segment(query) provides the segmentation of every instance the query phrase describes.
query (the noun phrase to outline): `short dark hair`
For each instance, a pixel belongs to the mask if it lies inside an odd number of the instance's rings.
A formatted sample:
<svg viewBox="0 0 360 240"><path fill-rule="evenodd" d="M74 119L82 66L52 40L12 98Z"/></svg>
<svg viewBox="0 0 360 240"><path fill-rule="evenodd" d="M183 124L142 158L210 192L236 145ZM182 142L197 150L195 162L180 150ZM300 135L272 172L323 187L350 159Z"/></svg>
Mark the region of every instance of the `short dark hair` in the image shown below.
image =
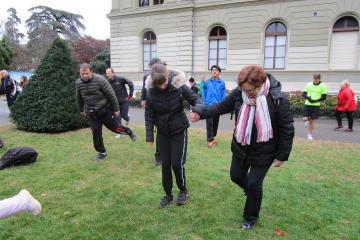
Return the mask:
<svg viewBox="0 0 360 240"><path fill-rule="evenodd" d="M319 79L320 81L321 77L321 74L313 74L313 79Z"/></svg>
<svg viewBox="0 0 360 240"><path fill-rule="evenodd" d="M93 70L90 64L88 63L83 63L80 65L80 69L90 69L92 71Z"/></svg>
<svg viewBox="0 0 360 240"><path fill-rule="evenodd" d="M149 65L150 67L154 65L154 64L161 63L162 63L161 59L156 57L155 57L151 59L149 63Z"/></svg>
<svg viewBox="0 0 360 240"><path fill-rule="evenodd" d="M219 72L220 73L221 73L221 69L220 66L216 65L213 65L210 69L212 72L213 68L216 68Z"/></svg>
<svg viewBox="0 0 360 240"><path fill-rule="evenodd" d="M161 86L166 80L167 75L166 77L167 71L166 66L161 63L155 63L151 68L150 73L153 83L154 86L157 87Z"/></svg>
<svg viewBox="0 0 360 240"><path fill-rule="evenodd" d="M195 81L193 77L190 77L189 80L189 82L194 82Z"/></svg>

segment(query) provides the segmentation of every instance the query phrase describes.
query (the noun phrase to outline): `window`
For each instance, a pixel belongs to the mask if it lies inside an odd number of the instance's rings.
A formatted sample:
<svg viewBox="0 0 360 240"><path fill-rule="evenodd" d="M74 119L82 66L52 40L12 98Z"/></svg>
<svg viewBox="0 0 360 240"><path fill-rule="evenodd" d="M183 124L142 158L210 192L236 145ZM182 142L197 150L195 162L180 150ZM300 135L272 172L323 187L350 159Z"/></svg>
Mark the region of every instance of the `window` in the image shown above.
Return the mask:
<svg viewBox="0 0 360 240"><path fill-rule="evenodd" d="M157 56L157 49L156 40L156 36L152 31L148 31L144 33L143 40L143 70L149 70L149 68L148 66L151 59Z"/></svg>
<svg viewBox="0 0 360 240"><path fill-rule="evenodd" d="M149 0L139 0L139 5L140 7L149 6Z"/></svg>
<svg viewBox="0 0 360 240"><path fill-rule="evenodd" d="M265 35L264 58L264 69L284 69L285 67L286 44L287 38L287 30L285 25L280 22L272 22L266 29Z"/></svg>
<svg viewBox="0 0 360 240"><path fill-rule="evenodd" d="M164 0L154 0L153 5L155 5L164 4Z"/></svg>
<svg viewBox="0 0 360 240"><path fill-rule="evenodd" d="M333 32L331 37L330 60L329 68L332 70L357 70L357 63L360 58L358 49L359 35L359 24L356 18L349 16L344 16L336 21L333 27Z"/></svg>
<svg viewBox="0 0 360 240"><path fill-rule="evenodd" d="M343 17L336 21L333 28L333 32L346 32L355 31L359 31L359 26L358 22L355 18L350 16L345 16L347 17Z"/></svg>
<svg viewBox="0 0 360 240"><path fill-rule="evenodd" d="M209 59L208 66L209 70L214 64L219 65L221 69L225 69L226 68L227 60L227 35L226 31L223 27L217 26L210 31L209 40Z"/></svg>

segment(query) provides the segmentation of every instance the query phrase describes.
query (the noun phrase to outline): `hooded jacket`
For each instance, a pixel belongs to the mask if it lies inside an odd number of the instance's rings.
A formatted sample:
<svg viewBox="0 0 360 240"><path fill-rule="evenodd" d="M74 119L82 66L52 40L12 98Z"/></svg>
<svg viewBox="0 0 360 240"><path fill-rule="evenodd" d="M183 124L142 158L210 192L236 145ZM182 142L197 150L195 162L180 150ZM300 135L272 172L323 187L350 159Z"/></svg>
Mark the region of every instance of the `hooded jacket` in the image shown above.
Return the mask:
<svg viewBox="0 0 360 240"><path fill-rule="evenodd" d="M120 104L125 102L128 101L128 96L132 97L133 95L134 90L134 86L132 82L126 78L114 75L113 79L108 79L108 80L114 91L118 100L119 105ZM129 95L128 93L125 85L128 85L129 89Z"/></svg>
<svg viewBox="0 0 360 240"><path fill-rule="evenodd" d="M250 145L243 146L237 142L234 136L232 140L231 147L232 152L245 164L262 165L269 165L273 162L275 158L281 161L287 161L292 148L294 133L293 118L290 112L289 102L285 94L281 90L281 83L276 80L272 75L268 74L268 77L270 81L270 89L267 97L267 101L274 134L274 137L267 142L256 143L257 130L255 123L253 126ZM199 113L202 119L224 114L235 110L235 127L243 101L240 87L237 87L222 101L216 104L208 106L206 109L194 108L192 110Z"/></svg>
<svg viewBox="0 0 360 240"><path fill-rule="evenodd" d="M354 112L356 109L356 103L354 97L354 92L348 87L344 87L342 88L341 88L337 96L337 103L335 109L336 111L347 112Z"/></svg>
<svg viewBox="0 0 360 240"><path fill-rule="evenodd" d="M186 79L184 72L173 71L169 71L169 81L167 86L165 89L161 89L154 87L151 76L148 76L146 80L145 86L147 90L146 95L145 120L146 130L146 142L154 142L154 124L157 128L157 131L167 136L171 136L182 132L190 126L188 119L184 111L183 102L185 100L194 106L200 107L203 103L201 99L195 94L191 90L185 83Z"/></svg>

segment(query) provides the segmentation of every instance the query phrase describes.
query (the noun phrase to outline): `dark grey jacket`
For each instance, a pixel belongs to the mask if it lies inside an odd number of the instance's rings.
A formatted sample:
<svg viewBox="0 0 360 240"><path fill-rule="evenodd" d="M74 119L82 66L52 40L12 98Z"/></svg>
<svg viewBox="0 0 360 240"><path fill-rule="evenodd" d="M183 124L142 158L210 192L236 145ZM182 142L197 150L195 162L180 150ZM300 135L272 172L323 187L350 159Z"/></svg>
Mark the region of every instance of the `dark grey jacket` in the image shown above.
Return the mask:
<svg viewBox="0 0 360 240"><path fill-rule="evenodd" d="M270 89L267 97L267 101L274 134L274 137L267 142L256 143L257 131L255 123L253 126L250 145L242 146L233 136L231 147L232 153L245 163L250 163L256 165L269 165L273 162L275 158L281 161L287 161L292 148L294 133L293 118L290 112L289 102L286 95L281 90L281 84L272 75L268 74L268 77L270 81ZM192 110L199 113L202 118L206 118L224 114L235 110L235 125L238 118L238 115L243 102L242 96L240 88L236 88L223 100L219 103L208 106L206 109L194 108Z"/></svg>
<svg viewBox="0 0 360 240"><path fill-rule="evenodd" d="M134 87L133 83L129 80L123 77L118 76L114 75L114 77L112 80L108 79L108 80L114 91L118 100L119 105L120 104L126 101L128 101L128 96L129 96L133 97ZM128 85L129 89L129 95L127 92L126 86L124 85Z"/></svg>
<svg viewBox="0 0 360 240"><path fill-rule="evenodd" d="M119 111L119 105L114 91L108 81L102 76L94 73L92 79L85 81L80 78L76 80L76 91L78 107L80 112L88 112L89 107L95 109L98 111L108 107L114 112Z"/></svg>

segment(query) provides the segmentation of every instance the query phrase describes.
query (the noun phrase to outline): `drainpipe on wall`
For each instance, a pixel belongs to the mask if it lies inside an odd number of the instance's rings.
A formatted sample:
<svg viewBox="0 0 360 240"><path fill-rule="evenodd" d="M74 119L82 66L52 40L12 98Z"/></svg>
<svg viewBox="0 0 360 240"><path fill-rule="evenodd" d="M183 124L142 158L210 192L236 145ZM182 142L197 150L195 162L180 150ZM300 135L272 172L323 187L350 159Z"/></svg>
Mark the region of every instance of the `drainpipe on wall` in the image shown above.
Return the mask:
<svg viewBox="0 0 360 240"><path fill-rule="evenodd" d="M192 48L191 70L191 76L195 75L194 74L194 62L195 64L194 57L194 52L195 36L195 11L194 13L195 9L194 6L194 2L196 1L192 0L193 5L192 10L192 44L191 48Z"/></svg>

